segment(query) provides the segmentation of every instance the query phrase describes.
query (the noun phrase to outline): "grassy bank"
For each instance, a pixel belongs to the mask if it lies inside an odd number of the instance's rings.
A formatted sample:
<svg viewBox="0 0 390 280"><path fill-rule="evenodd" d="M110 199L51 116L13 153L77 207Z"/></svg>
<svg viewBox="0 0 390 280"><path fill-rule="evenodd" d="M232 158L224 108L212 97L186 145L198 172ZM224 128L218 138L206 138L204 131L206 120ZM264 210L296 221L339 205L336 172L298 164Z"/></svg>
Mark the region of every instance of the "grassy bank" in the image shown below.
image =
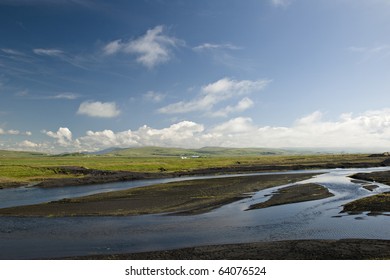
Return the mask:
<svg viewBox="0 0 390 280"><path fill-rule="evenodd" d="M247 172L281 170L324 168L349 167L363 167L380 166L385 158L381 157L370 157L366 155L295 155L229 156L225 157L204 155L203 157L182 159L176 156L137 157L110 155L89 155L77 154L57 156L24 153L20 154L0 153L0 187L4 187L43 181L50 179L83 178L89 174L63 171L62 166L73 166L99 170L137 172L142 173L163 174L167 175L179 172L184 175L199 171L198 174L206 173Z"/></svg>
<svg viewBox="0 0 390 280"><path fill-rule="evenodd" d="M304 174L289 174L284 175L243 176L239 177L207 179L186 181L162 184L145 187L99 194L80 198L70 199L35 205L0 209L0 215L5 216L84 216L133 215L174 212L177 214L195 214L205 212L236 200L249 196L252 192L280 185L307 179L314 175Z"/></svg>

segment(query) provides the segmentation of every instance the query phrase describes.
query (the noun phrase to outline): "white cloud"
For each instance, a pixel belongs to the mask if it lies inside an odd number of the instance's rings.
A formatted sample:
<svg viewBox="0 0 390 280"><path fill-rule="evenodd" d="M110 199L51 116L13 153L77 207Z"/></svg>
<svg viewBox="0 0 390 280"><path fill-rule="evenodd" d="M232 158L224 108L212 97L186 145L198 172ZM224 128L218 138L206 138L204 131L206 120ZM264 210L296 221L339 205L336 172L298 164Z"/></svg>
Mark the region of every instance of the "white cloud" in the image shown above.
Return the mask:
<svg viewBox="0 0 390 280"><path fill-rule="evenodd" d="M233 50L238 50L242 48L236 46L232 44L219 44L205 43L203 44L202 44L193 48L194 51L198 51L198 52L202 51L211 50L218 50L222 49Z"/></svg>
<svg viewBox="0 0 390 280"><path fill-rule="evenodd" d="M149 101L156 102L156 103L159 102L163 101L165 97L165 95L163 94L152 91L148 91L147 93L143 95L144 99Z"/></svg>
<svg viewBox="0 0 390 280"><path fill-rule="evenodd" d="M254 103L250 98L246 97L245 97L241 100L240 100L236 106L232 106L228 105L228 106L222 109L211 113L211 116L218 117L226 117L230 114L244 111L248 109L254 105Z"/></svg>
<svg viewBox="0 0 390 280"><path fill-rule="evenodd" d="M44 130L43 133L44 133L48 136L53 138L57 140L57 143L61 146L67 146L72 145L72 133L68 128L60 127L57 132L47 131Z"/></svg>
<svg viewBox="0 0 390 280"><path fill-rule="evenodd" d="M60 99L73 100L78 98L79 96L76 94L67 92L63 92L65 93L62 93L52 96L49 97L49 99Z"/></svg>
<svg viewBox="0 0 390 280"><path fill-rule="evenodd" d="M238 117L221 124L212 129L212 132L216 132L222 134L220 135L239 134L251 132L254 132L256 129L251 118Z"/></svg>
<svg viewBox="0 0 390 280"><path fill-rule="evenodd" d="M109 43L103 48L104 53L108 55L112 55L120 52L135 55L137 56L136 61L148 68L152 68L158 65L166 62L170 60L172 56L172 48L185 44L180 40L166 34L164 26L160 25L148 30L145 34L136 39L125 42L121 40L116 40Z"/></svg>
<svg viewBox="0 0 390 280"><path fill-rule="evenodd" d="M348 48L349 51L360 55L361 57L361 61L360 59L359 63L363 63L369 61L373 59L384 59L389 57L390 55L390 45L386 44L381 44L383 45L379 45L372 47L364 47L352 46Z"/></svg>
<svg viewBox="0 0 390 280"><path fill-rule="evenodd" d="M55 100L59 99L68 100L74 100L79 98L79 95L74 93L67 92L61 93L55 95L47 96L33 96L28 94L28 91L23 92L17 93L17 96L21 97L28 96L32 99L43 100Z"/></svg>
<svg viewBox="0 0 390 280"><path fill-rule="evenodd" d="M24 53L21 52L16 50L10 49L6 49L2 48L1 51L9 55L22 56L24 56Z"/></svg>
<svg viewBox="0 0 390 280"><path fill-rule="evenodd" d="M270 81L268 80L258 80L254 81L248 80L243 80L239 81L228 78L224 78L202 87L201 91L195 99L188 101L182 101L168 105L159 109L160 113L170 114L177 113L184 113L196 111L211 111L214 107L214 106L223 101L236 97L253 93L254 92L263 90ZM226 110L226 114L233 110L231 108ZM245 104L240 104L241 109L245 108ZM245 100L246 106L249 104L248 100Z"/></svg>
<svg viewBox="0 0 390 280"><path fill-rule="evenodd" d="M103 49L104 53L108 55L111 55L116 53L120 51L123 47L123 45L122 40L116 40L107 44Z"/></svg>
<svg viewBox="0 0 390 280"><path fill-rule="evenodd" d="M120 110L117 107L115 102L107 102L105 103L97 101L96 102L92 101L86 101L82 103L81 103L77 112L78 114L85 115L92 117L108 118L112 118L117 116L120 114Z"/></svg>
<svg viewBox="0 0 390 280"><path fill-rule="evenodd" d="M352 148L377 149L379 150L384 149L390 145L390 108L378 111L369 111L355 117L350 114L342 114L337 121L325 121L322 113L318 111L314 112L295 121L291 127L273 127L269 126L261 127L255 125L251 119L245 118L237 118L224 123L216 127L211 131L211 135L215 136L214 140L219 139L218 144L222 145L247 147L251 146L264 147L314 147L321 148L325 147Z"/></svg>
<svg viewBox="0 0 390 280"><path fill-rule="evenodd" d="M268 147L273 148L277 147L326 148L341 148L347 150L354 148L364 151L387 151L390 146L390 108L381 110L365 112L355 116L351 113L343 113L335 120L326 120L323 113L316 111L293 121L291 126L280 127L276 126L258 126L253 119L245 117L237 117L207 128L202 124L190 121L182 121L163 128L155 128L145 125L135 130L128 130L116 132L111 130L93 131L87 131L85 135L74 139L71 130L65 127L60 127L56 132L48 131L42 131L48 136L55 140L55 144L45 143L37 143L26 140L13 146L16 148L28 148L43 151L63 150L70 151L94 151L112 147L155 146L197 148L207 146L242 147ZM0 134L5 132L0 129Z"/></svg>
<svg viewBox="0 0 390 280"><path fill-rule="evenodd" d="M134 131L129 130L115 133L111 130L97 131L98 132L88 131L85 136L79 138L78 140L81 146L89 150L96 150L104 148L113 147L147 146L171 146L184 147L192 145L196 142L196 138L204 129L203 125L188 121L183 121L166 128L160 129L155 129L145 125Z"/></svg>
<svg viewBox="0 0 390 280"><path fill-rule="evenodd" d="M63 51L56 49L43 49L37 48L39 49L34 49L33 52L38 55L44 55L53 57L57 57L62 55L63 53Z"/></svg>
<svg viewBox="0 0 390 280"><path fill-rule="evenodd" d="M19 147L27 149L34 148L36 148L40 146L39 144L33 142L28 140L25 140L18 144Z"/></svg>
<svg viewBox="0 0 390 280"><path fill-rule="evenodd" d="M21 133L19 132L21 131L12 129L8 130L5 130L1 128L0 129L0 135L18 135Z"/></svg>
<svg viewBox="0 0 390 280"><path fill-rule="evenodd" d="M293 0L271 0L272 5L274 5L276 7L284 7L288 6L291 2Z"/></svg>
<svg viewBox="0 0 390 280"><path fill-rule="evenodd" d="M12 135L16 135L20 134L20 131L11 129L11 130L6 131L8 132L8 134Z"/></svg>

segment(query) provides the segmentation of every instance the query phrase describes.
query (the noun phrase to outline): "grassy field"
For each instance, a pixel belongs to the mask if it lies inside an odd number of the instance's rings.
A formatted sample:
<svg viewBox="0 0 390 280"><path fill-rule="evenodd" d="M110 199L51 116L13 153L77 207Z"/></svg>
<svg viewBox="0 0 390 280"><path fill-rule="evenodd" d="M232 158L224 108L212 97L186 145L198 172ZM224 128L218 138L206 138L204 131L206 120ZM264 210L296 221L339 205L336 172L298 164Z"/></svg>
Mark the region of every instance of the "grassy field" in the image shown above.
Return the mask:
<svg viewBox="0 0 390 280"><path fill-rule="evenodd" d="M298 166L301 168L313 168L325 167L330 164L343 166L345 164L351 164L358 163L372 165L379 165L385 159L382 157L370 157L364 154L318 155L258 155L248 156L248 150L244 150L242 155L233 156L227 152L227 156L220 156L222 149L217 152L215 148L206 153L203 149L203 156L194 158L190 156L183 160L180 156L166 156L173 152L162 148L154 148L154 151L159 150L161 154L165 154L165 156L158 155L154 156L150 156L151 149L149 147L148 152L143 153L138 156L129 156L127 152L122 151L124 155L110 153L102 155L79 154L61 155L47 155L35 153L21 152L0 151L0 186L12 182L34 182L52 178L67 178L83 175L65 174L56 170L56 167L67 166L77 166L92 169L115 171L150 172L154 173L188 171L211 168L248 167L269 166L277 166L279 170L285 167ZM234 153L238 155L238 149L234 149Z"/></svg>

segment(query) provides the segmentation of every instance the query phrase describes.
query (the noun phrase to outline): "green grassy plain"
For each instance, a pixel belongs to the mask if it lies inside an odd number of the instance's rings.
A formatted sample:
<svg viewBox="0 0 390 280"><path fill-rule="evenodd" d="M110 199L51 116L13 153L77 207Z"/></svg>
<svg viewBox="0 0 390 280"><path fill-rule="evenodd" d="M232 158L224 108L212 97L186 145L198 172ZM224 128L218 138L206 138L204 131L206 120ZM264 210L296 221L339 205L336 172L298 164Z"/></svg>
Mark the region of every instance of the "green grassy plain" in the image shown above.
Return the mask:
<svg viewBox="0 0 390 280"><path fill-rule="evenodd" d="M233 167L252 167L267 166L277 166L278 170L284 167L299 166L299 168L325 168L330 164L343 166L345 164L353 164L358 163L372 165L379 165L383 161L383 157L369 157L363 154L314 155L258 155L248 156L248 150L243 151L242 155L238 154L239 149L234 149L235 157L228 152L226 156L221 156L223 150L216 152L215 148L203 153L201 157L181 159L176 153L159 148L160 153L165 154L165 156L158 155L154 156L150 156L150 147L147 152L139 154L139 156L129 156L127 152L122 151L123 155L110 153L102 155L79 154L63 155L48 155L35 153L21 152L0 151L0 188L4 184L12 182L21 182L25 183L41 181L45 179L60 178L70 178L84 176L79 174L65 174L56 170L56 167L67 166L76 166L91 169L114 171L149 172L155 173L184 172L202 169ZM175 156L167 156L170 154L175 154Z"/></svg>

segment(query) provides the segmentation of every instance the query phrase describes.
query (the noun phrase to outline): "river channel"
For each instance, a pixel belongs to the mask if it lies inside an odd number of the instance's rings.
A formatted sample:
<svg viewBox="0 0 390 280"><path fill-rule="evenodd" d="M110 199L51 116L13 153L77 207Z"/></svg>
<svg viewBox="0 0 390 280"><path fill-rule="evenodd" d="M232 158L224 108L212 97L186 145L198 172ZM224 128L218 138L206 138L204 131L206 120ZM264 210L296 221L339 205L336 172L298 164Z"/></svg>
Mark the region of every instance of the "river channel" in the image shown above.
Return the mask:
<svg viewBox="0 0 390 280"><path fill-rule="evenodd" d="M250 205L267 200L270 194L277 189L288 185L279 186L254 193L252 197L226 205L207 213L190 216L150 215L123 217L78 217L50 218L0 217L0 259L29 259L58 258L83 255L125 253L180 248L204 245L300 239L334 239L349 238L390 239L390 219L388 215L371 216L364 213L354 215L340 214L343 204L359 198L390 190L389 186L381 184L373 191L366 190L360 184L352 182L348 176L360 172L368 172L390 170L390 168L343 169L279 172L279 174L294 173L315 173L324 172L300 183L316 183L328 188L335 196L326 199L271 207L257 210L245 211ZM27 187L0 190L0 208L41 203L71 197L78 197L103 192L126 189L173 181L214 178L218 176L133 181L90 186L46 189ZM236 176L251 176L241 174Z"/></svg>

